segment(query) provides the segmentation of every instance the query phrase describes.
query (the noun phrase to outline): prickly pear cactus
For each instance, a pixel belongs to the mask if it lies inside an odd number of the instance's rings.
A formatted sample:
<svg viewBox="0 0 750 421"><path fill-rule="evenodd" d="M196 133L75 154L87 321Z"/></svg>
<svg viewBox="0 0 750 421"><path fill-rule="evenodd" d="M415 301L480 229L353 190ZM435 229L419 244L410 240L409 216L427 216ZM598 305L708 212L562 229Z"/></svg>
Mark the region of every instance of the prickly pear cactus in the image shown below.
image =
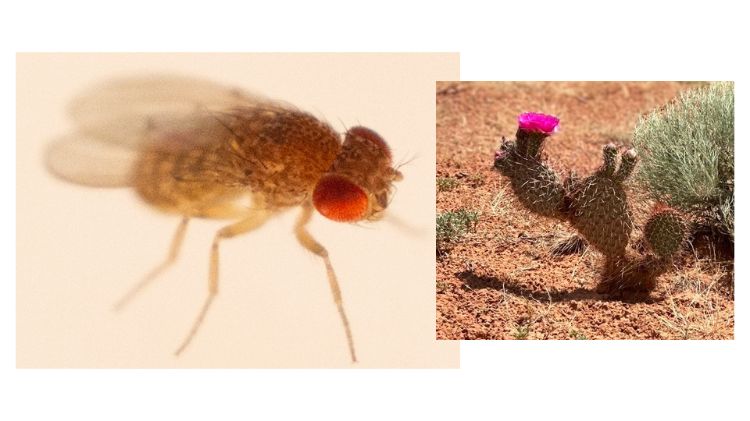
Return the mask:
<svg viewBox="0 0 750 421"><path fill-rule="evenodd" d="M681 249L686 239L688 229L687 224L683 216L675 210L663 204L657 204L644 229L644 237L650 249L660 258L670 258L677 254Z"/></svg>
<svg viewBox="0 0 750 421"><path fill-rule="evenodd" d="M519 116L519 128L517 132L515 141L508 141L504 139L499 149L495 154L494 167L504 175L509 178L511 187L521 204L526 208L531 211L544 216L563 217L565 190L560 177L541 157L545 140L556 131L559 121L556 117L533 113L526 113Z"/></svg>
<svg viewBox="0 0 750 421"><path fill-rule="evenodd" d="M605 256L605 263L598 291L614 294L622 294L628 291L647 291L654 288L657 277L669 270L669 258L678 253L687 237L688 226L681 214L665 205L656 208L644 229L645 240L652 252L646 255L637 255L627 247L634 227L634 222L624 184L634 171L638 158L635 150L630 149L620 155L615 145L609 144L603 147L603 164L593 175L583 178L571 172L563 181L546 161L543 155L545 140L556 131L559 120L555 117L541 114L528 113L519 116L519 128L515 141L504 140L495 155L494 167L509 179L514 193L525 207L539 214L556 217L570 222L580 234L566 244L580 244L581 237Z"/></svg>
<svg viewBox="0 0 750 421"><path fill-rule="evenodd" d="M569 217L571 222L590 244L607 256L619 256L624 255L634 225L632 215L623 183L631 175L637 160L637 156L634 150L629 150L623 154L619 168L617 166L618 150L612 143L603 147L604 165L592 175L579 181L571 183L569 194Z"/></svg>

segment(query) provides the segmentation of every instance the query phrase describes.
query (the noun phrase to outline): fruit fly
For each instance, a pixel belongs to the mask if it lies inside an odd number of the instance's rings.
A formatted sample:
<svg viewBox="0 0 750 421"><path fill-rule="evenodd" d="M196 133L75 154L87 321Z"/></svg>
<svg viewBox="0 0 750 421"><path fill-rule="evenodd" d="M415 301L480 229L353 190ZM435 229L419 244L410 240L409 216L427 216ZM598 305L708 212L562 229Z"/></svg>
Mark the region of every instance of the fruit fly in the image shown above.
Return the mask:
<svg viewBox="0 0 750 421"><path fill-rule="evenodd" d="M209 253L208 294L189 331L174 354L181 354L194 338L219 290L219 250L221 241L251 232L279 212L294 207L302 208L293 230L298 242L324 262L331 292L342 323L352 361L356 362L354 341L344 307L340 287L327 251L306 229L315 209L332 221L349 223L379 220L390 203L394 183L403 177L393 165L389 145L374 131L363 126L352 127L342 136L328 124L292 106L205 81L173 76L157 76L110 81L78 97L70 104L70 113L77 130L52 144L46 154L46 164L51 173L69 182L100 187L132 187L145 202L161 210L181 217L166 260L150 272L115 305L119 309L176 260L190 219L197 218L229 219L233 221L216 232Z"/></svg>

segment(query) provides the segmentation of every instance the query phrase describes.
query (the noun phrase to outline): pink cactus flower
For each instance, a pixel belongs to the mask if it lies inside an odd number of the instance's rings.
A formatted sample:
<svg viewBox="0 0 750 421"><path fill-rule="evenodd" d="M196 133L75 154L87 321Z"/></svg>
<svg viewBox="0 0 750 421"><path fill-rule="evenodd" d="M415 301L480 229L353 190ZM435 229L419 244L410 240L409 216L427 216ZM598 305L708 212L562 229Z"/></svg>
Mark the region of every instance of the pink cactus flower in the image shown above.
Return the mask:
<svg viewBox="0 0 750 421"><path fill-rule="evenodd" d="M559 125L559 119L555 116L538 113L524 113L519 115L518 119L519 129L529 132L536 132L543 133L547 135L550 135L558 131Z"/></svg>

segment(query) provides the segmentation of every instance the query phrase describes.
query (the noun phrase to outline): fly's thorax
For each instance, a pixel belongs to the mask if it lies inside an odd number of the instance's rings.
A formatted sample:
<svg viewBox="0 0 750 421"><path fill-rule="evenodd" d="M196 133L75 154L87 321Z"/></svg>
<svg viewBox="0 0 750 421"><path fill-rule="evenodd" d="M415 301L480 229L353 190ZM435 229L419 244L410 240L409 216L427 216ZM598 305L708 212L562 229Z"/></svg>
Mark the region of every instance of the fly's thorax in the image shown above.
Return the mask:
<svg viewBox="0 0 750 421"><path fill-rule="evenodd" d="M218 116L226 126L231 140L229 144L235 154L244 160L248 169L271 175L283 172L293 172L315 180L328 169L338 153L341 146L340 136L326 123L305 112L281 108L276 109L270 108L245 107L233 110L232 115Z"/></svg>
<svg viewBox="0 0 750 421"><path fill-rule="evenodd" d="M350 129L347 133L342 147L333 163L317 184L313 194L313 203L320 213L332 220L344 222L353 222L361 220L375 220L381 218L389 203L392 190L392 183L401 179L401 173L392 167L392 158L390 148L380 135L372 130L359 126Z"/></svg>
<svg viewBox="0 0 750 421"><path fill-rule="evenodd" d="M243 182L252 192L264 196L270 207L281 207L298 205L307 199L315 184L330 167L337 155L341 146L340 135L326 123L304 112L282 108L268 108L246 107L233 110L231 114L219 116L227 127L229 138L225 145L228 159L242 176Z"/></svg>

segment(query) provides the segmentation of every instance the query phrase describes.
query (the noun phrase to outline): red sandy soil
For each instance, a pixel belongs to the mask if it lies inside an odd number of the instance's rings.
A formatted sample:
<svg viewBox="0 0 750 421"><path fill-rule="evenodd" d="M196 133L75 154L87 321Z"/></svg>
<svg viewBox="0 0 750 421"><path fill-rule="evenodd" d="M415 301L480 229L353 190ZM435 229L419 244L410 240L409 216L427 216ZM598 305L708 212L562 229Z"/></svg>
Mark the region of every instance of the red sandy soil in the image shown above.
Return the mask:
<svg viewBox="0 0 750 421"><path fill-rule="evenodd" d="M730 250L721 252L709 242L696 239L683 256L676 260L670 270L658 277L655 289L650 292L618 297L597 293L604 258L592 248L577 254L554 257L548 252L552 243L575 232L568 223L541 217L524 210L513 196L507 181L493 167L493 156L502 136L513 139L517 126L517 115L528 110L556 115L561 119L561 131L549 139L545 150L556 168L573 170L586 176L602 163L602 145L613 142L619 146L629 146L633 129L640 115L660 106L675 98L681 91L695 87L694 83L632 83L536 82L532 83L440 82L437 87L437 178L456 180L452 188L437 189L437 212L464 209L478 211L480 216L474 230L439 252L437 267L437 339L733 339L734 317L733 259ZM642 210L636 209L636 222L642 227ZM644 210L651 205L643 199L636 199ZM630 198L639 197L639 192L633 192Z"/></svg>

